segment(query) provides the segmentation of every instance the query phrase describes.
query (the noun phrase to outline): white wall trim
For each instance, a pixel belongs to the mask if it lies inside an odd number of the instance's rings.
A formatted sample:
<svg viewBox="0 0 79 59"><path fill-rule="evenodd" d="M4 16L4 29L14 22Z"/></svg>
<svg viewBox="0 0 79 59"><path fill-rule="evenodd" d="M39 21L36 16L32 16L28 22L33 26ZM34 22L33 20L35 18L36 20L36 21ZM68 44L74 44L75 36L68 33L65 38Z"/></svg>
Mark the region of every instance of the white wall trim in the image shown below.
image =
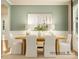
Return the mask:
<svg viewBox="0 0 79 59"><path fill-rule="evenodd" d="M68 5L68 4L70 0L10 0L12 1L8 0L8 3L9 1L11 5Z"/></svg>
<svg viewBox="0 0 79 59"><path fill-rule="evenodd" d="M69 31L52 31L51 33L57 36L63 36L61 35L66 36L67 36L68 32ZM20 34L26 35L27 31L9 31L11 32L15 35L22 35ZM29 33L29 32L28 31L28 33Z"/></svg>

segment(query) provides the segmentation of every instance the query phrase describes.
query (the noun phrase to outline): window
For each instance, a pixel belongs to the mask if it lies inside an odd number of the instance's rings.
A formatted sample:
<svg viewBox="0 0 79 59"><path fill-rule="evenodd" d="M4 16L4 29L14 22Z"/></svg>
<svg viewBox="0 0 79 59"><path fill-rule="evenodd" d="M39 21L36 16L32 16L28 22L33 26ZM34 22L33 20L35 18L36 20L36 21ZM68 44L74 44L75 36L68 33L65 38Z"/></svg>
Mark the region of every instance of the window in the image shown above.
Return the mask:
<svg viewBox="0 0 79 59"><path fill-rule="evenodd" d="M78 35L78 5L75 5L73 8L73 31L75 35Z"/></svg>
<svg viewBox="0 0 79 59"><path fill-rule="evenodd" d="M53 20L52 22L52 14L28 14L28 29L31 30L37 30L35 29L42 30L49 30L51 28Z"/></svg>

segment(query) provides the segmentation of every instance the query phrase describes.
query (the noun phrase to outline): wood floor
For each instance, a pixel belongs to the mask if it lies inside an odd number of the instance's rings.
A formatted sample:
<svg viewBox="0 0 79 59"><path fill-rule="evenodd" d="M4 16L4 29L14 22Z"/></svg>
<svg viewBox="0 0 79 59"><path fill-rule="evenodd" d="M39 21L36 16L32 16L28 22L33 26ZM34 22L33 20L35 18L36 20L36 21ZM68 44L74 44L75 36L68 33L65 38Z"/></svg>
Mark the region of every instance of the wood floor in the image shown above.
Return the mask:
<svg viewBox="0 0 79 59"><path fill-rule="evenodd" d="M51 58L37 57L39 58L27 58L26 56L22 55L4 55L6 56L2 56L1 59L78 59L78 56L74 55L57 55Z"/></svg>

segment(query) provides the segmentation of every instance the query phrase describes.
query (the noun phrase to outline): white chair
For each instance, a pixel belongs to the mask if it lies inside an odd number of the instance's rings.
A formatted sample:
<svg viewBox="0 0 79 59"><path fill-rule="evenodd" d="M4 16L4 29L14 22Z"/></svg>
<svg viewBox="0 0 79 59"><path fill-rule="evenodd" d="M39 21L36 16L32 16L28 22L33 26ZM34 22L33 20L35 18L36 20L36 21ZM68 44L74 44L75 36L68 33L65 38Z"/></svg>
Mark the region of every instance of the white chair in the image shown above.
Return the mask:
<svg viewBox="0 0 79 59"><path fill-rule="evenodd" d="M71 54L71 34L68 34L67 36L67 40L65 41L61 41L63 40L59 41L60 50L59 48L60 51L60 54Z"/></svg>
<svg viewBox="0 0 79 59"><path fill-rule="evenodd" d="M45 40L44 53L44 57L54 57L56 55L55 46L55 39L56 39L54 35L46 35L44 36Z"/></svg>
<svg viewBox="0 0 79 59"><path fill-rule="evenodd" d="M8 46L10 49L11 54L21 54L21 47L22 41L16 40L12 34L11 32L5 32L5 36L8 41Z"/></svg>
<svg viewBox="0 0 79 59"><path fill-rule="evenodd" d="M26 39L26 56L29 57L37 57L37 47L36 42L37 36L33 35L28 35Z"/></svg>

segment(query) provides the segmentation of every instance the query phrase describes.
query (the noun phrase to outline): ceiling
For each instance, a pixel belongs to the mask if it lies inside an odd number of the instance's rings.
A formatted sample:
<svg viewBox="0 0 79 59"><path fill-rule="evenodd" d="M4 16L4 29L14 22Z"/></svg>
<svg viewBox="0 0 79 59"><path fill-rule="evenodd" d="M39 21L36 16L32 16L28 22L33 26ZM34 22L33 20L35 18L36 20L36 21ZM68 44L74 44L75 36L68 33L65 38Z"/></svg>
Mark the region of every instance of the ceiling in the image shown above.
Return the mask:
<svg viewBox="0 0 79 59"><path fill-rule="evenodd" d="M6 0L12 5L65 5L70 4L68 3L72 0Z"/></svg>

